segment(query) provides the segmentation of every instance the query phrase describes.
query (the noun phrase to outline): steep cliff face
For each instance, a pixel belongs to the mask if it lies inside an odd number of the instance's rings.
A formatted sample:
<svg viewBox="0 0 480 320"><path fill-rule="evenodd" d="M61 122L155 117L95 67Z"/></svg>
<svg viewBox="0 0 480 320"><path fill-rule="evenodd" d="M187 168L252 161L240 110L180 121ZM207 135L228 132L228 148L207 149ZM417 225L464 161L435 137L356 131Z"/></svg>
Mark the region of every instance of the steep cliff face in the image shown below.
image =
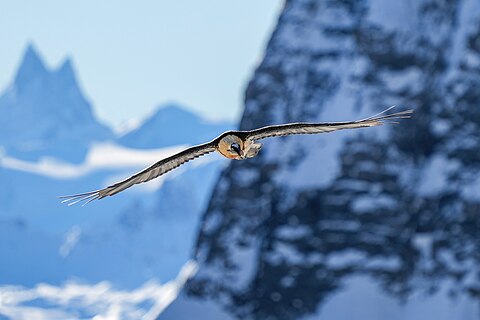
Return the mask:
<svg viewBox="0 0 480 320"><path fill-rule="evenodd" d="M388 296L403 299L415 293L435 293L442 288L452 295L478 299L480 292L479 270L480 262L480 110L480 2L473 0L421 0L417 1L349 0L291 0L286 3L262 61L247 88L241 129L249 129L263 125L295 121L327 121L350 120L373 114L392 104L415 109L415 117L399 125L316 136L297 136L266 140L260 156L248 161L232 162L218 182L202 225L195 254L200 264L199 272L188 284L181 300L206 301L240 319L295 319L321 311L326 299L341 291L353 276L366 276Z"/></svg>

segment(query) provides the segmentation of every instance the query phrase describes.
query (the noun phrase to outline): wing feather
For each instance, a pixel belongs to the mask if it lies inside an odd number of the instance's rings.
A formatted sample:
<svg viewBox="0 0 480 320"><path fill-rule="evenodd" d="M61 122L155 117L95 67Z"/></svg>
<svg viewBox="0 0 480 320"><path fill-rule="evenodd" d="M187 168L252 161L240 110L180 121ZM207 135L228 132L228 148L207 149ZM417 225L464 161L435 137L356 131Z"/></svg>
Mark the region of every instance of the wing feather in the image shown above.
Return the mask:
<svg viewBox="0 0 480 320"><path fill-rule="evenodd" d="M390 107L380 113L368 118L360 120L347 122L321 123L296 123L268 126L246 132L249 139L258 140L270 137L303 134L313 134L333 132L338 130L359 128L376 126L388 123L396 123L396 120L407 118L410 118L413 110L408 110L386 115L386 112L394 107Z"/></svg>
<svg viewBox="0 0 480 320"><path fill-rule="evenodd" d="M151 166L124 180L102 189L85 193L59 197L62 201L62 203L68 203L69 206L80 202L84 202L84 205L94 200L101 199L118 193L136 184L143 183L156 178L191 160L201 156L215 151L215 143L213 141L208 143L192 147L159 161Z"/></svg>

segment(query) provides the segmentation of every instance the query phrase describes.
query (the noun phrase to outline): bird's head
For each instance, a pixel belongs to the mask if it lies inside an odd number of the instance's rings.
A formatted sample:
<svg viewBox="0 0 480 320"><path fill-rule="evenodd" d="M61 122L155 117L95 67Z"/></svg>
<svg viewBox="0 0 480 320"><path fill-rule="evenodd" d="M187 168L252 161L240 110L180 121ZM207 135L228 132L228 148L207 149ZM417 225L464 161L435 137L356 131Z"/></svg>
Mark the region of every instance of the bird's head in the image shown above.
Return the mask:
<svg viewBox="0 0 480 320"><path fill-rule="evenodd" d="M222 155L230 159L241 160L245 159L247 157L244 153L244 145L245 147L244 141L235 135L227 135L220 140L218 144L217 149Z"/></svg>

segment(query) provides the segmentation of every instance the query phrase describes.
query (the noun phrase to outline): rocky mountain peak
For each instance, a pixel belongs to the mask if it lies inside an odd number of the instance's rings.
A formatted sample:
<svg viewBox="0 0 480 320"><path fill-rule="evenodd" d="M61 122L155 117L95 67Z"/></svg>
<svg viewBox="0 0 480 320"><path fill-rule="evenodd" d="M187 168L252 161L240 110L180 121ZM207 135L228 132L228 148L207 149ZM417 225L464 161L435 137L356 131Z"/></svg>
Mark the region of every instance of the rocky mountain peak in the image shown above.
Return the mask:
<svg viewBox="0 0 480 320"><path fill-rule="evenodd" d="M42 79L45 79L48 74L47 68L44 63L37 50L33 44L29 44L25 51L24 55L17 72L14 82L14 87L20 90L29 83L36 81L42 81Z"/></svg>
<svg viewBox="0 0 480 320"><path fill-rule="evenodd" d="M266 140L261 155L249 161L233 162L221 176L203 220L195 255L200 264L199 272L188 284L179 308L188 308L190 301L204 300L237 319L297 319L315 314L354 277L365 277L378 286L385 296L403 300L416 293L434 293L445 284L452 294L476 300L480 291L478 230L480 199L472 190L480 190L477 134L480 129L478 85L480 81L478 70L480 54L472 40L479 38L480 4L475 1L446 1L386 2L382 0L345 1L291 0L287 2L261 62L247 88L241 129L250 129L260 125L296 121L331 121L352 120L373 114L393 104L415 109L414 117L401 125L313 136L296 136ZM175 319L183 319L179 312Z"/></svg>
<svg viewBox="0 0 480 320"><path fill-rule="evenodd" d="M10 155L29 160L35 160L41 156L51 156L73 161L81 161L85 155L90 144L94 141L99 141L113 138L111 130L99 122L94 116L92 107L79 87L71 59L66 59L59 68L52 70L46 67L36 48L32 44L27 47L14 80L13 85L0 96L0 144Z"/></svg>

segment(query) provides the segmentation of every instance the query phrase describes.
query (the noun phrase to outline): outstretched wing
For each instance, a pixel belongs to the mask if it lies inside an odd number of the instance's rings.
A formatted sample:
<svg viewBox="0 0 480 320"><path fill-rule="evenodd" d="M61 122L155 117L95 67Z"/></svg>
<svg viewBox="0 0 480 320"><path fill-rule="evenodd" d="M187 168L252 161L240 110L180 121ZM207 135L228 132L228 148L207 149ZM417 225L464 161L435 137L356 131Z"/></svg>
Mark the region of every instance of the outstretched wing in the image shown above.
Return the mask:
<svg viewBox="0 0 480 320"><path fill-rule="evenodd" d="M410 118L413 111L412 109L387 115L385 113L394 107L390 107L380 113L368 118L360 120L347 122L323 123L296 123L277 125L268 126L246 132L248 138L254 140L258 140L270 137L291 135L298 134L313 134L333 132L338 130L359 128L377 126L386 123L396 123L396 120L406 118Z"/></svg>
<svg viewBox="0 0 480 320"><path fill-rule="evenodd" d="M68 203L69 206L80 202L85 202L84 205L94 200L101 199L105 197L114 195L136 184L142 183L154 179L179 166L193 159L212 152L215 151L215 143L213 141L208 143L192 147L159 161L151 166L136 174L124 180L100 190L80 194L58 197L63 200L62 203Z"/></svg>

